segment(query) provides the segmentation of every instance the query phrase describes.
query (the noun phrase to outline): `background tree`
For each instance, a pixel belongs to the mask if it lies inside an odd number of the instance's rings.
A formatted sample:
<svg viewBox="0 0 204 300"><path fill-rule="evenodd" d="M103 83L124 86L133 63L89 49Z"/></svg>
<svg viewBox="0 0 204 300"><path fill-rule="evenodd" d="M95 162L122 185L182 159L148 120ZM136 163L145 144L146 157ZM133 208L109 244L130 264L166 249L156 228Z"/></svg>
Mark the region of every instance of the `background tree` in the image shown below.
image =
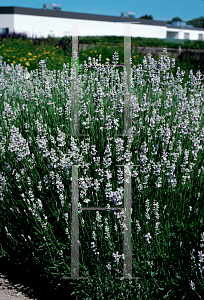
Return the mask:
<svg viewBox="0 0 204 300"><path fill-rule="evenodd" d="M173 21L182 21L180 22L184 21L182 19L178 17L174 17L171 21L167 21L167 24L172 24Z"/></svg>
<svg viewBox="0 0 204 300"><path fill-rule="evenodd" d="M183 20L181 18L177 17L176 17L172 19L172 23L174 21L179 21L183 22Z"/></svg>
<svg viewBox="0 0 204 300"><path fill-rule="evenodd" d="M147 13L145 16L140 17L140 19L149 19L153 20L153 18L150 14L148 17Z"/></svg>
<svg viewBox="0 0 204 300"><path fill-rule="evenodd" d="M204 28L203 26L204 24L204 17L200 16L202 17L198 18L188 21L188 24L191 25L192 25L197 28Z"/></svg>

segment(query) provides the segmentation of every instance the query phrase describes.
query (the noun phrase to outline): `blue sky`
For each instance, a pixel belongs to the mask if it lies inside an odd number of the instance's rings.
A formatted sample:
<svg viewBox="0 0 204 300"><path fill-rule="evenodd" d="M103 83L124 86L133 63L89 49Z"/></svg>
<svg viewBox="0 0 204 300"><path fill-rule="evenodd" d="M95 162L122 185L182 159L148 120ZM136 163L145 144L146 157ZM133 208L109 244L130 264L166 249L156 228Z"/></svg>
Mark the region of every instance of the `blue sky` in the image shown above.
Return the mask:
<svg viewBox="0 0 204 300"><path fill-rule="evenodd" d="M0 0L0 6L17 6L22 7L37 8L41 9L44 3L47 4L55 3L57 4L61 4L62 10L65 11L85 13L106 15L115 16L120 16L122 12L134 12L136 19L144 15L152 15L154 21L155 20L168 21L175 17L180 17L184 21L190 20L204 16L204 0L147 0L143 1L137 0L105 0L101 1L93 0L59 0L55 1L43 0Z"/></svg>

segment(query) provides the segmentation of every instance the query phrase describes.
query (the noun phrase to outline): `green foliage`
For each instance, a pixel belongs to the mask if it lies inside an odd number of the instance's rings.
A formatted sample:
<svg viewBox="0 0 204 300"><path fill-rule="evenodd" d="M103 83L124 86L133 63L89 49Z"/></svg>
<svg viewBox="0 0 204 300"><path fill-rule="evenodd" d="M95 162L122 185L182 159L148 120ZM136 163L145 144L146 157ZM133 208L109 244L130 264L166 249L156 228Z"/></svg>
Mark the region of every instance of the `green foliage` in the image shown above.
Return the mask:
<svg viewBox="0 0 204 300"><path fill-rule="evenodd" d="M174 21L183 21L181 18L177 17L176 17L172 19L172 23Z"/></svg>
<svg viewBox="0 0 204 300"><path fill-rule="evenodd" d="M187 24L192 25L196 28L203 28L204 17L199 17L201 18L196 18L187 22L189 23Z"/></svg>
<svg viewBox="0 0 204 300"><path fill-rule="evenodd" d="M153 20L153 18L150 14L149 17L147 14L139 18L142 19L148 19Z"/></svg>

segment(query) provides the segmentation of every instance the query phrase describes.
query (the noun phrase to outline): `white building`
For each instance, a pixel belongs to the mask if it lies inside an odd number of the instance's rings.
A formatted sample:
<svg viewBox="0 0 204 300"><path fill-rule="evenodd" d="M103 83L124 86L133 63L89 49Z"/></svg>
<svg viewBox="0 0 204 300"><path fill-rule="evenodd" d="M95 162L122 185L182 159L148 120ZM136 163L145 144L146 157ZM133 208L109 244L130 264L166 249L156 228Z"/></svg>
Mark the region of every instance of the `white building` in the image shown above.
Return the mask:
<svg viewBox="0 0 204 300"><path fill-rule="evenodd" d="M20 7L0 7L0 32L17 33L23 33L30 37L48 37L48 35L55 37L72 36L72 23L78 23L78 36L124 36L124 22L131 22L136 23L131 25L131 36L134 37L156 38L165 39L180 39L203 40L204 28L185 27L182 23L181 26L175 26L169 25L164 21L160 21L145 19L138 19L133 17L109 16L91 14L70 12L55 10L35 9Z"/></svg>

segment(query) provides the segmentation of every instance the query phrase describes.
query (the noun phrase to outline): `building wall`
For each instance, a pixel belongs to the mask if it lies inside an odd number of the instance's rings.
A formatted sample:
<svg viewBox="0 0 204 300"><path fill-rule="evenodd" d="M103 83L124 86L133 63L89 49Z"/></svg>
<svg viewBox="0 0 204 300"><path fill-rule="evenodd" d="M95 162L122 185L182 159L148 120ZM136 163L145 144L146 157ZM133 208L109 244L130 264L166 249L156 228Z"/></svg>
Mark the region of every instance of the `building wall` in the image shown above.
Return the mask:
<svg viewBox="0 0 204 300"><path fill-rule="evenodd" d="M165 39L166 38L195 40L202 39L204 34L204 28L184 28L181 26L172 26L163 21L150 20L146 19L140 19L124 17L124 18L112 16L108 16L89 14L71 12L57 11L38 9L34 9L19 7L0 7L0 28L9 28L9 33L15 32L18 33L25 33L29 37L48 37L48 34L55 37L72 36L72 24L78 23L78 35L81 36L124 36L124 22L134 22L138 24L131 24L131 36L134 37L157 38Z"/></svg>
<svg viewBox="0 0 204 300"><path fill-rule="evenodd" d="M202 27L201 29L195 28L187 28L183 27L167 26L167 30L166 28L167 34L167 38L183 39L196 40L203 39L204 35L204 30Z"/></svg>
<svg viewBox="0 0 204 300"><path fill-rule="evenodd" d="M108 36L112 35L119 36L124 36L124 27L123 23L100 21L77 19L79 20L74 19L39 16L21 15L13 15L13 22L3 20L0 15L0 26L9 27L9 32L26 33L28 37L48 37L49 34L56 37L62 37L66 35L72 35L72 22L78 23L79 36ZM166 26L157 26L142 24L131 24L131 32L133 37L159 38L166 39Z"/></svg>
<svg viewBox="0 0 204 300"><path fill-rule="evenodd" d="M9 28L10 30L10 27L12 31L14 27L14 18L12 14L1 14L0 17L0 32L2 32L2 28Z"/></svg>

